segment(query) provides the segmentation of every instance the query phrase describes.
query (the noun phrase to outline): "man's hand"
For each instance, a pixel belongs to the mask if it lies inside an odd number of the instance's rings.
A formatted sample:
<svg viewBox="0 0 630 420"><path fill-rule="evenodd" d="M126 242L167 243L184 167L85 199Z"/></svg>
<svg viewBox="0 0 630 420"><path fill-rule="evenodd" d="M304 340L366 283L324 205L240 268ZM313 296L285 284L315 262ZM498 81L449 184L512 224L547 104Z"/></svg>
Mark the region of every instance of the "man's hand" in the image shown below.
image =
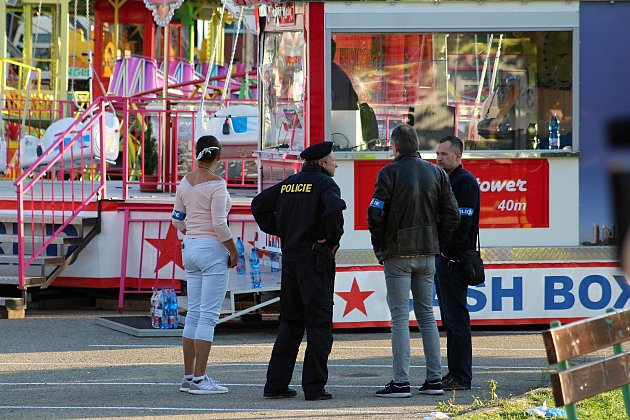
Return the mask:
<svg viewBox="0 0 630 420"><path fill-rule="evenodd" d="M503 117L501 117L500 115L493 119L489 125L489 131L492 132L497 132L500 130L500 126L503 119Z"/></svg>
<svg viewBox="0 0 630 420"><path fill-rule="evenodd" d="M330 250L331 254L335 254L337 250L339 247L339 245L337 245L330 248ZM318 244L323 245L327 243L326 239L321 239L316 241Z"/></svg>

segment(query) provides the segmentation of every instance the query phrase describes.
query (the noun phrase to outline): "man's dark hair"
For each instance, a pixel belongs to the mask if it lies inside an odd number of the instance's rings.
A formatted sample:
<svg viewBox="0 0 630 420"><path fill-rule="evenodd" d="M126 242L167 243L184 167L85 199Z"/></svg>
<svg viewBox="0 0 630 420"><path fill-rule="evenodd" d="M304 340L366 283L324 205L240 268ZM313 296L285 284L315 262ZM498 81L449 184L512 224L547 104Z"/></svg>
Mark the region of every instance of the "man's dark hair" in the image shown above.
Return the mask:
<svg viewBox="0 0 630 420"><path fill-rule="evenodd" d="M452 142L451 143L451 148L454 152L462 154L463 152L464 146L462 140L458 137L449 135L444 137L440 139L438 143L444 143L448 141Z"/></svg>
<svg viewBox="0 0 630 420"><path fill-rule="evenodd" d="M396 145L399 154L404 155L416 154L419 145L417 133L414 128L406 124L401 124L395 128L392 132L391 138L391 142Z"/></svg>
<svg viewBox="0 0 630 420"><path fill-rule="evenodd" d="M331 61L334 60L336 52L336 43L334 39L331 39Z"/></svg>

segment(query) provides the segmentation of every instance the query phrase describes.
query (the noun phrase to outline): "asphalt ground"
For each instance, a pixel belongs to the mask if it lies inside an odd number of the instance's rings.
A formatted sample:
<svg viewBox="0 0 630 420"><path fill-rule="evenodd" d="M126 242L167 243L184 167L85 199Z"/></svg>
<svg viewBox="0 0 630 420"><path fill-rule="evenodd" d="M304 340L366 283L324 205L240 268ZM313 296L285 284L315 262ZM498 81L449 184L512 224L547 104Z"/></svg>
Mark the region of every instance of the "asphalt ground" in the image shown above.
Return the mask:
<svg viewBox="0 0 630 420"><path fill-rule="evenodd" d="M274 324L264 323L248 328L226 325L218 329L210 356L208 374L229 388L229 393L220 395L193 395L179 392L182 370L181 339L172 337L138 338L96 324L96 317L116 315L106 311L72 312L55 311L28 314L26 319L0 320L0 419L155 418L222 418L226 419L361 418L423 418L435 410L440 401L469 406L475 398L488 399L490 394L489 380L496 380L498 397L515 397L540 386L548 385L547 365L540 331L473 331L474 366L472 390L447 393L441 396L418 395L417 389L425 379L424 362L420 334L412 331L412 376L413 396L409 398L378 398L373 394L391 380L390 331L335 331L333 348L329 361L329 379L327 390L334 395L330 401L305 401L300 385L304 343L301 348L292 385L298 392L297 398L277 400L264 399L262 395L267 365L276 333ZM442 364L446 364L445 336L441 331Z"/></svg>

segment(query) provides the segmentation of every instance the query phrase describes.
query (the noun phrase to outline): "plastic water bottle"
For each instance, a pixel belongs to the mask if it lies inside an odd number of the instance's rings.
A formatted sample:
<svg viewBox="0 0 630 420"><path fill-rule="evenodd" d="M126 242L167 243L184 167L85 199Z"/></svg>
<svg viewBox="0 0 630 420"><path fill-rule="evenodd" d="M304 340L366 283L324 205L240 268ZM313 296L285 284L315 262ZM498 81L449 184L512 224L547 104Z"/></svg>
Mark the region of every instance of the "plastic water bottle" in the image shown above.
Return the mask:
<svg viewBox="0 0 630 420"><path fill-rule="evenodd" d="M280 256L279 254L275 252L271 252L270 255L271 268L270 271L273 272L279 272L280 270Z"/></svg>
<svg viewBox="0 0 630 420"><path fill-rule="evenodd" d="M160 301L160 295L157 289L153 287L153 291L150 302L151 307L150 309L151 323L153 328L160 328L160 319L162 315L162 309Z"/></svg>
<svg viewBox="0 0 630 420"><path fill-rule="evenodd" d="M176 291L172 289L170 291L168 306L168 329L177 329L179 325L178 318L179 318L178 313L178 301Z"/></svg>
<svg viewBox="0 0 630 420"><path fill-rule="evenodd" d="M559 149L559 121L557 116L558 115L554 113L551 117L549 121L549 149Z"/></svg>
<svg viewBox="0 0 630 420"><path fill-rule="evenodd" d="M252 288L259 288L261 287L260 262L257 252L253 247L250 256L250 271Z"/></svg>
<svg viewBox="0 0 630 420"><path fill-rule="evenodd" d="M168 315L169 311L170 287L165 287L161 289L160 298L160 302L162 309L162 313L160 319L160 329L169 329L169 324Z"/></svg>
<svg viewBox="0 0 630 420"><path fill-rule="evenodd" d="M236 271L238 275L242 275L246 274L245 256L245 252L244 245L240 237L238 237L236 242L237 254L237 262Z"/></svg>

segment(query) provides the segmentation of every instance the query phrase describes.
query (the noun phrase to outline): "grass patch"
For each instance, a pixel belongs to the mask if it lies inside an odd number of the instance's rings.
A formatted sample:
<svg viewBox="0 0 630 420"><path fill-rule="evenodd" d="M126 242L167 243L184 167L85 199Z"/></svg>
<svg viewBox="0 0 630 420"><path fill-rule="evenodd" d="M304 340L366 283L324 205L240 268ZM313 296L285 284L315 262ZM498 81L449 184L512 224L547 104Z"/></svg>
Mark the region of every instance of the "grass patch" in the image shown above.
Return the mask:
<svg viewBox="0 0 630 420"><path fill-rule="evenodd" d="M517 398L496 398L496 383L489 381L490 391L485 393L484 398L475 398L470 406L456 405L456 394L445 403L440 403L436 408L452 417L456 415L458 419L477 420L532 419L538 418L526 413L528 409L541 406L545 400L549 408L555 407L551 388L539 388ZM585 419L628 420L623 402L622 391L619 389L591 397L576 404L579 417Z"/></svg>

